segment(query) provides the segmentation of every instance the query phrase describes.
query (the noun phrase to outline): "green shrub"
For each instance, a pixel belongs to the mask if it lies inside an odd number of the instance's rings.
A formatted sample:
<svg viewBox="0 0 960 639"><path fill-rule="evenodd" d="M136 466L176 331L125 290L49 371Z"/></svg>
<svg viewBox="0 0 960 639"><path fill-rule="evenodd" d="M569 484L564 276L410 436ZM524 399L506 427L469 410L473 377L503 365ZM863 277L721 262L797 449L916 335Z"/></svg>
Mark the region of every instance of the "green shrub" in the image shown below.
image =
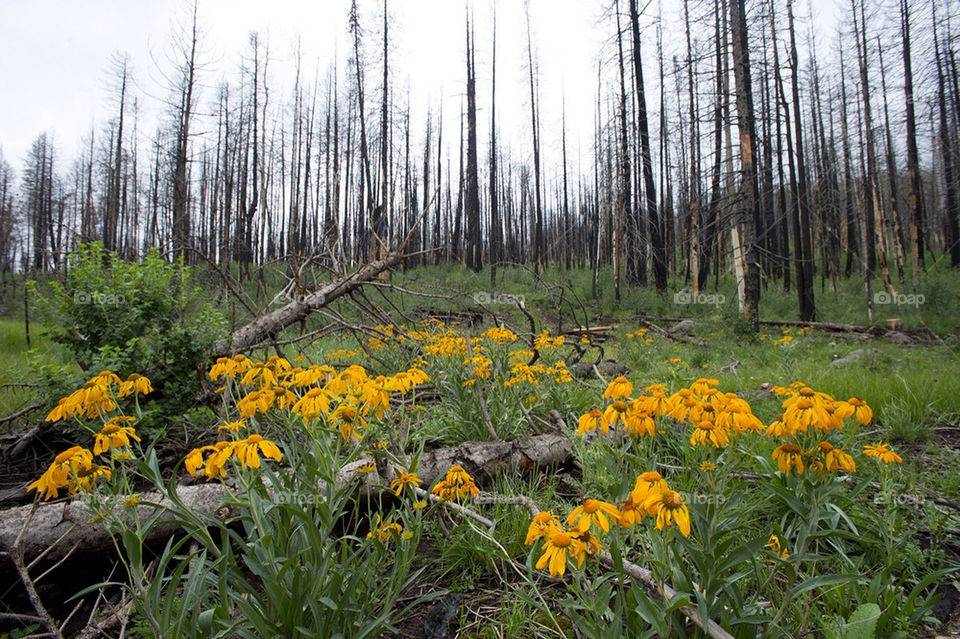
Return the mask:
<svg viewBox="0 0 960 639"><path fill-rule="evenodd" d="M226 324L219 311L202 301L202 289L192 286L190 269L181 262L171 264L163 260L157 250L151 250L140 263L124 261L98 243L80 246L70 258L64 281L51 283L49 297L36 293L38 287L33 284L39 314L47 324L54 340L66 346L73 354L84 373L94 374L107 368L123 376L136 372L144 374L152 380L155 391L144 411L147 424L159 425L184 412L198 397L204 361L214 342L225 334Z"/></svg>

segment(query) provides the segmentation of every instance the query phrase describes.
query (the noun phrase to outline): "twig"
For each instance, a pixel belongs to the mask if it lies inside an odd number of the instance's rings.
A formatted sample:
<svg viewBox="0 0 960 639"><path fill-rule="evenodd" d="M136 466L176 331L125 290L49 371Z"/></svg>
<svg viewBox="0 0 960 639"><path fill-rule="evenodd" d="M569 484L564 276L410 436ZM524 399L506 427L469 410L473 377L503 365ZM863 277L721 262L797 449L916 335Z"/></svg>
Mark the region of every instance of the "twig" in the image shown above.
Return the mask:
<svg viewBox="0 0 960 639"><path fill-rule="evenodd" d="M0 424L15 420L20 417L33 411L43 407L43 404L37 403L26 407L12 414L2 418L0 418Z"/></svg>
<svg viewBox="0 0 960 639"><path fill-rule="evenodd" d="M63 639L63 636L58 628L56 623L45 607L37 592L33 581L30 577L24 561L23 554L19 544L39 504L39 500L35 500L33 505L12 545L6 551L13 564L27 593L29 599L42 624L47 630L50 635L58 639Z"/></svg>
<svg viewBox="0 0 960 639"><path fill-rule="evenodd" d="M483 392L481 379L477 378L474 387L477 392L477 396L485 426L493 441L502 441L498 435L494 427L488 411ZM473 358L473 353L469 335L465 335L464 339L467 349L469 358Z"/></svg>
<svg viewBox="0 0 960 639"><path fill-rule="evenodd" d="M423 499L427 499L434 503L439 503L450 509L455 511L464 516L473 519L487 528L488 532L491 532L495 526L495 522L455 502L447 500L443 500L421 488L415 487L416 494Z"/></svg>
<svg viewBox="0 0 960 639"><path fill-rule="evenodd" d="M36 424L20 435L15 445L10 449L9 456L14 458L20 455L40 433L42 424Z"/></svg>
<svg viewBox="0 0 960 639"><path fill-rule="evenodd" d="M518 302L517 307L526 317L529 323L530 329L530 347L534 354L531 359L526 365L531 366L536 362L540 355L539 350L535 347L535 342L537 335L535 321L531 314L528 312L523 303Z"/></svg>
<svg viewBox="0 0 960 639"><path fill-rule="evenodd" d="M702 345L701 341L680 335L674 334L667 330L647 320L641 318L638 320L643 326L653 330L659 334L672 340L683 343L698 345Z"/></svg>

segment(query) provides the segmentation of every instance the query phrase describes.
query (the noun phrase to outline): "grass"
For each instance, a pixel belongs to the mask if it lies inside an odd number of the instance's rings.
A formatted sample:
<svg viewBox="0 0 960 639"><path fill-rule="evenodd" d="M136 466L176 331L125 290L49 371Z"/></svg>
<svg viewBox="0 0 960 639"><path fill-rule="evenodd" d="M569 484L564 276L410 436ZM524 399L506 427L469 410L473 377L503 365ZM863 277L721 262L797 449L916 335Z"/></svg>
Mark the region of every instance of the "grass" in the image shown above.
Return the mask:
<svg viewBox="0 0 960 639"><path fill-rule="evenodd" d="M24 323L20 320L0 318L0 417L12 414L28 406L45 401L41 389L32 386L40 381L34 377L34 371L45 365L61 366L70 364L70 355L63 348L47 339L43 334L41 326L31 325L31 344L28 348ZM36 419L39 413L32 413L28 417ZM24 383L28 386L16 386Z"/></svg>

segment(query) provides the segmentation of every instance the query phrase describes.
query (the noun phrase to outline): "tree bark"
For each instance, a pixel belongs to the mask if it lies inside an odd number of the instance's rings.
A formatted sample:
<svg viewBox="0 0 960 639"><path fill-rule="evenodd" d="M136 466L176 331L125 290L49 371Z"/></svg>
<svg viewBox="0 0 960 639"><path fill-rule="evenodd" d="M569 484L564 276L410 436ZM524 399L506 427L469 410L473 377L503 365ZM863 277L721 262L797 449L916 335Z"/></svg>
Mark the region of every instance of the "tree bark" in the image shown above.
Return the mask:
<svg viewBox="0 0 960 639"><path fill-rule="evenodd" d="M28 562L50 548L45 560L52 563L64 557L76 545L75 553L86 555L111 555L114 546L109 533L101 523L91 522L97 515L78 499L64 503L40 503L31 515L34 505L19 506L0 512L0 548L11 548L28 516L30 520L28 529L21 539L21 549ZM422 454L416 471L427 486L444 474L452 466L458 464L483 484L503 472L528 472L536 468L565 463L573 456L573 444L565 435L552 433L526 436L510 441L484 442L467 442L454 447L439 449ZM223 501L231 492L229 486L219 483L177 486L177 496L188 509L204 516L225 516ZM358 490L373 490L377 484L386 484L392 478L357 474L354 469L370 461L370 457L362 457L346 465L338 472L337 481L342 486L359 479ZM172 516L164 516L148 531L146 542L163 539L177 533L181 527L172 521ZM156 509L143 502L148 502L171 506L169 499L158 492L141 494L141 503L137 507L142 522L153 515Z"/></svg>
<svg viewBox="0 0 960 639"><path fill-rule="evenodd" d="M738 212L737 237L741 245L744 292L743 318L753 323L756 332L760 292L756 242L756 222L758 197L756 172L753 153L755 129L748 43L744 0L732 0L730 4L733 53L741 163L740 203Z"/></svg>

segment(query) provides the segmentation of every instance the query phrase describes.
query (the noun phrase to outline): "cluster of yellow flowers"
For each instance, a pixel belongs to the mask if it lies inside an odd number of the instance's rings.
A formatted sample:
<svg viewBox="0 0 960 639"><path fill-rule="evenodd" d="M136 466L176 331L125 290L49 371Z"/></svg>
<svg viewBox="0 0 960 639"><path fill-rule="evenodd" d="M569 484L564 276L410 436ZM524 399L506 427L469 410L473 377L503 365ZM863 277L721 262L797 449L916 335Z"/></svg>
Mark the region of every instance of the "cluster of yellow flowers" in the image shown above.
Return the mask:
<svg viewBox="0 0 960 639"><path fill-rule="evenodd" d="M105 422L100 431L94 434L94 446L92 451L80 446L74 446L58 454L45 472L35 481L28 485L27 491L35 490L47 500L58 497L60 489L65 488L71 496L79 490L89 491L99 479L110 481L113 472L108 466L95 463L94 457L109 454L112 459L124 459L130 457L131 440L141 441L132 425L136 418L123 415L108 415L118 408L118 400L130 396L145 395L153 391L150 379L133 373L124 382L113 372L104 370L89 380L79 389L59 400L58 404L46 417L46 421L58 421L67 417L92 419L100 417Z"/></svg>
<svg viewBox="0 0 960 639"><path fill-rule="evenodd" d="M469 367L472 378L464 381L462 385L467 386L475 383L479 379L489 379L491 376L491 369L493 362L490 358L485 355L478 353L467 359L463 363Z"/></svg>
<svg viewBox="0 0 960 639"><path fill-rule="evenodd" d="M401 524L394 522L382 522L381 514L377 513L375 524L365 537L368 539L373 539L375 535L381 542L386 542L398 539L406 540L413 537L413 533L409 531L404 531Z"/></svg>
<svg viewBox="0 0 960 639"><path fill-rule="evenodd" d="M792 329L787 328L782 331L782 336L772 342L774 346L782 346L791 342L796 337L800 337L810 331L814 330L814 326L806 326L796 329L795 333ZM764 333L759 336L759 341L766 341L771 335Z"/></svg>
<svg viewBox="0 0 960 639"><path fill-rule="evenodd" d="M668 416L678 421L687 421L695 427L689 442L695 446L711 446L719 448L728 445L731 434L760 430L763 424L753 414L748 403L733 393L721 393L716 388L717 380L701 378L688 387L671 394L663 384L653 384L646 387L643 394L632 399L634 387L627 378L620 376L609 383L603 396L609 402L604 410L594 408L578 419L578 434L583 435L598 428L605 435L611 427L622 423L624 432L633 437L656 435L656 419Z"/></svg>
<svg viewBox="0 0 960 639"><path fill-rule="evenodd" d="M461 336L453 331L448 331L447 333L437 336L423 347L424 352L428 355L433 356L458 356L467 355L469 350L467 346L467 338ZM480 344L482 338L471 338L471 347Z"/></svg>
<svg viewBox="0 0 960 639"><path fill-rule="evenodd" d="M27 491L36 490L47 500L58 497L60 488L67 488L70 495L75 494L78 489L89 490L100 477L108 481L111 477L111 470L106 466L94 463L92 454L88 449L78 446L74 446L57 455L54 461L42 475L28 486Z"/></svg>
<svg viewBox="0 0 960 639"><path fill-rule="evenodd" d="M479 493L479 489L475 484L472 477L459 465L453 465L447 472L444 478L433 487L431 493L442 500L456 500L475 497Z"/></svg>
<svg viewBox="0 0 960 639"><path fill-rule="evenodd" d="M856 397L843 401L836 400L826 393L818 392L801 382L795 382L787 387L774 387L771 391L786 398L782 404L783 411L766 429L766 435L787 441L775 449L772 455L782 473L786 474L810 471L820 474L839 471L856 472L856 463L850 454L836 447L826 439L831 433L841 431L844 427L844 419L853 418L862 425L868 424L873 418L873 411L866 402ZM901 460L881 443L882 450L891 453L894 457L868 452L879 448L868 446L864 452L887 463Z"/></svg>
<svg viewBox="0 0 960 639"><path fill-rule="evenodd" d="M332 366L312 365L306 368L294 367L284 358L274 356L265 362L254 362L241 354L231 358L219 358L210 370L210 376L214 381L224 378L250 390L235 403L240 421L227 421L219 429L236 433L246 427L244 419L276 409L301 415L306 427L321 416L331 428L338 430L343 440L362 439L361 431L367 427L366 419L372 415L381 418L390 408L389 403L392 393L405 394L430 379L418 365L388 377L381 375L370 377L363 366L351 365L338 372ZM201 471L206 480L226 476L225 465L231 458L239 462L242 468L258 468L261 455L280 462L282 458L279 446L257 434L251 434L245 438L219 442L192 450L186 457L185 466L188 473L195 476Z"/></svg>
<svg viewBox="0 0 960 639"><path fill-rule="evenodd" d="M786 397L782 405L784 411L767 427L754 415L748 402L733 393L724 393L717 390L717 379L701 378L672 394L661 384L649 385L640 396L633 398L634 386L622 375L609 382L603 397L609 402L604 409L593 408L578 419L578 434L582 435L598 429L604 434L619 423L630 437L653 436L657 431L656 419L667 416L679 422L688 422L694 427L689 442L694 446L723 448L729 445L732 437L745 433L764 433L768 436L788 440L773 451L772 456L785 475L795 471L800 474L809 469L819 473L840 471L855 472L857 466L851 455L823 439L832 432L842 430L845 419L854 418L863 426L872 420L873 413L868 404L855 396L843 402L835 400L827 394L813 390L802 382L795 382L788 387L773 387L772 392ZM877 447L867 447L866 453L887 463L902 461L882 443ZM799 438L808 433L818 436L800 443Z"/></svg>
<svg viewBox="0 0 960 639"><path fill-rule="evenodd" d="M232 441L220 441L213 445L208 445L192 450L187 456L184 463L187 471L191 476L196 476L202 466L204 477L208 480L218 477L226 477L224 465L232 458L239 462L242 468L258 468L260 464L260 454L277 461L281 461L281 453L277 445L258 434L252 434L243 439ZM205 460L203 455L210 453Z"/></svg>
<svg viewBox="0 0 960 639"><path fill-rule="evenodd" d="M327 354L326 357L327 361L343 360L358 356L363 352L362 349L337 349Z"/></svg>
<svg viewBox="0 0 960 639"><path fill-rule="evenodd" d="M515 342L519 337L514 332L509 329L501 327L492 327L482 333L482 336L487 339L499 344L507 344Z"/></svg>
<svg viewBox="0 0 960 639"><path fill-rule="evenodd" d="M302 415L305 425L323 415L330 426L339 430L345 440L362 438L361 432L367 425L366 418L372 414L381 419L389 409L389 400L393 393L405 394L415 387L429 381L428 374L416 365L389 377L381 375L370 377L364 367L357 365L348 366L338 373L332 366L312 365L306 368L294 367L284 358L273 356L266 362L254 362L242 355L231 358L219 358L210 371L210 379L217 380L223 377L239 381L239 386L253 388L235 403L240 417L249 417L275 409L285 410Z"/></svg>
<svg viewBox="0 0 960 639"><path fill-rule="evenodd" d="M536 565L537 569L548 568L551 575L564 575L568 558L577 560L577 566L581 567L586 556L595 554L603 548L593 531L596 527L608 533L612 522L628 530L648 517L655 521L656 529L661 530L675 525L682 535L689 536L691 531L690 514L680 494L670 488L660 474L654 471L648 471L637 476L634 488L617 505L594 499L585 499L582 504L571 511L564 524L549 511L538 513L532 520L527 532L525 543L530 545L540 538L545 539L542 548L543 552Z"/></svg>
<svg viewBox="0 0 960 639"><path fill-rule="evenodd" d="M553 366L537 363L530 365L522 361L514 363L509 370L511 376L504 381L503 386L508 387L523 383L535 385L540 384L542 380L549 378L558 383L568 383L573 379L563 360L556 362Z"/></svg>
<svg viewBox="0 0 960 639"><path fill-rule="evenodd" d="M565 339L562 335L554 337L551 337L549 331L544 330L534 339L534 349L540 351L547 351L557 349L564 345Z"/></svg>
<svg viewBox="0 0 960 639"><path fill-rule="evenodd" d="M114 372L104 370L89 380L79 389L59 400L58 405L46 416L46 421L58 421L72 416L79 418L95 419L113 411L117 408L117 399L137 394L146 395L153 391L150 379L133 373L123 382Z"/></svg>

